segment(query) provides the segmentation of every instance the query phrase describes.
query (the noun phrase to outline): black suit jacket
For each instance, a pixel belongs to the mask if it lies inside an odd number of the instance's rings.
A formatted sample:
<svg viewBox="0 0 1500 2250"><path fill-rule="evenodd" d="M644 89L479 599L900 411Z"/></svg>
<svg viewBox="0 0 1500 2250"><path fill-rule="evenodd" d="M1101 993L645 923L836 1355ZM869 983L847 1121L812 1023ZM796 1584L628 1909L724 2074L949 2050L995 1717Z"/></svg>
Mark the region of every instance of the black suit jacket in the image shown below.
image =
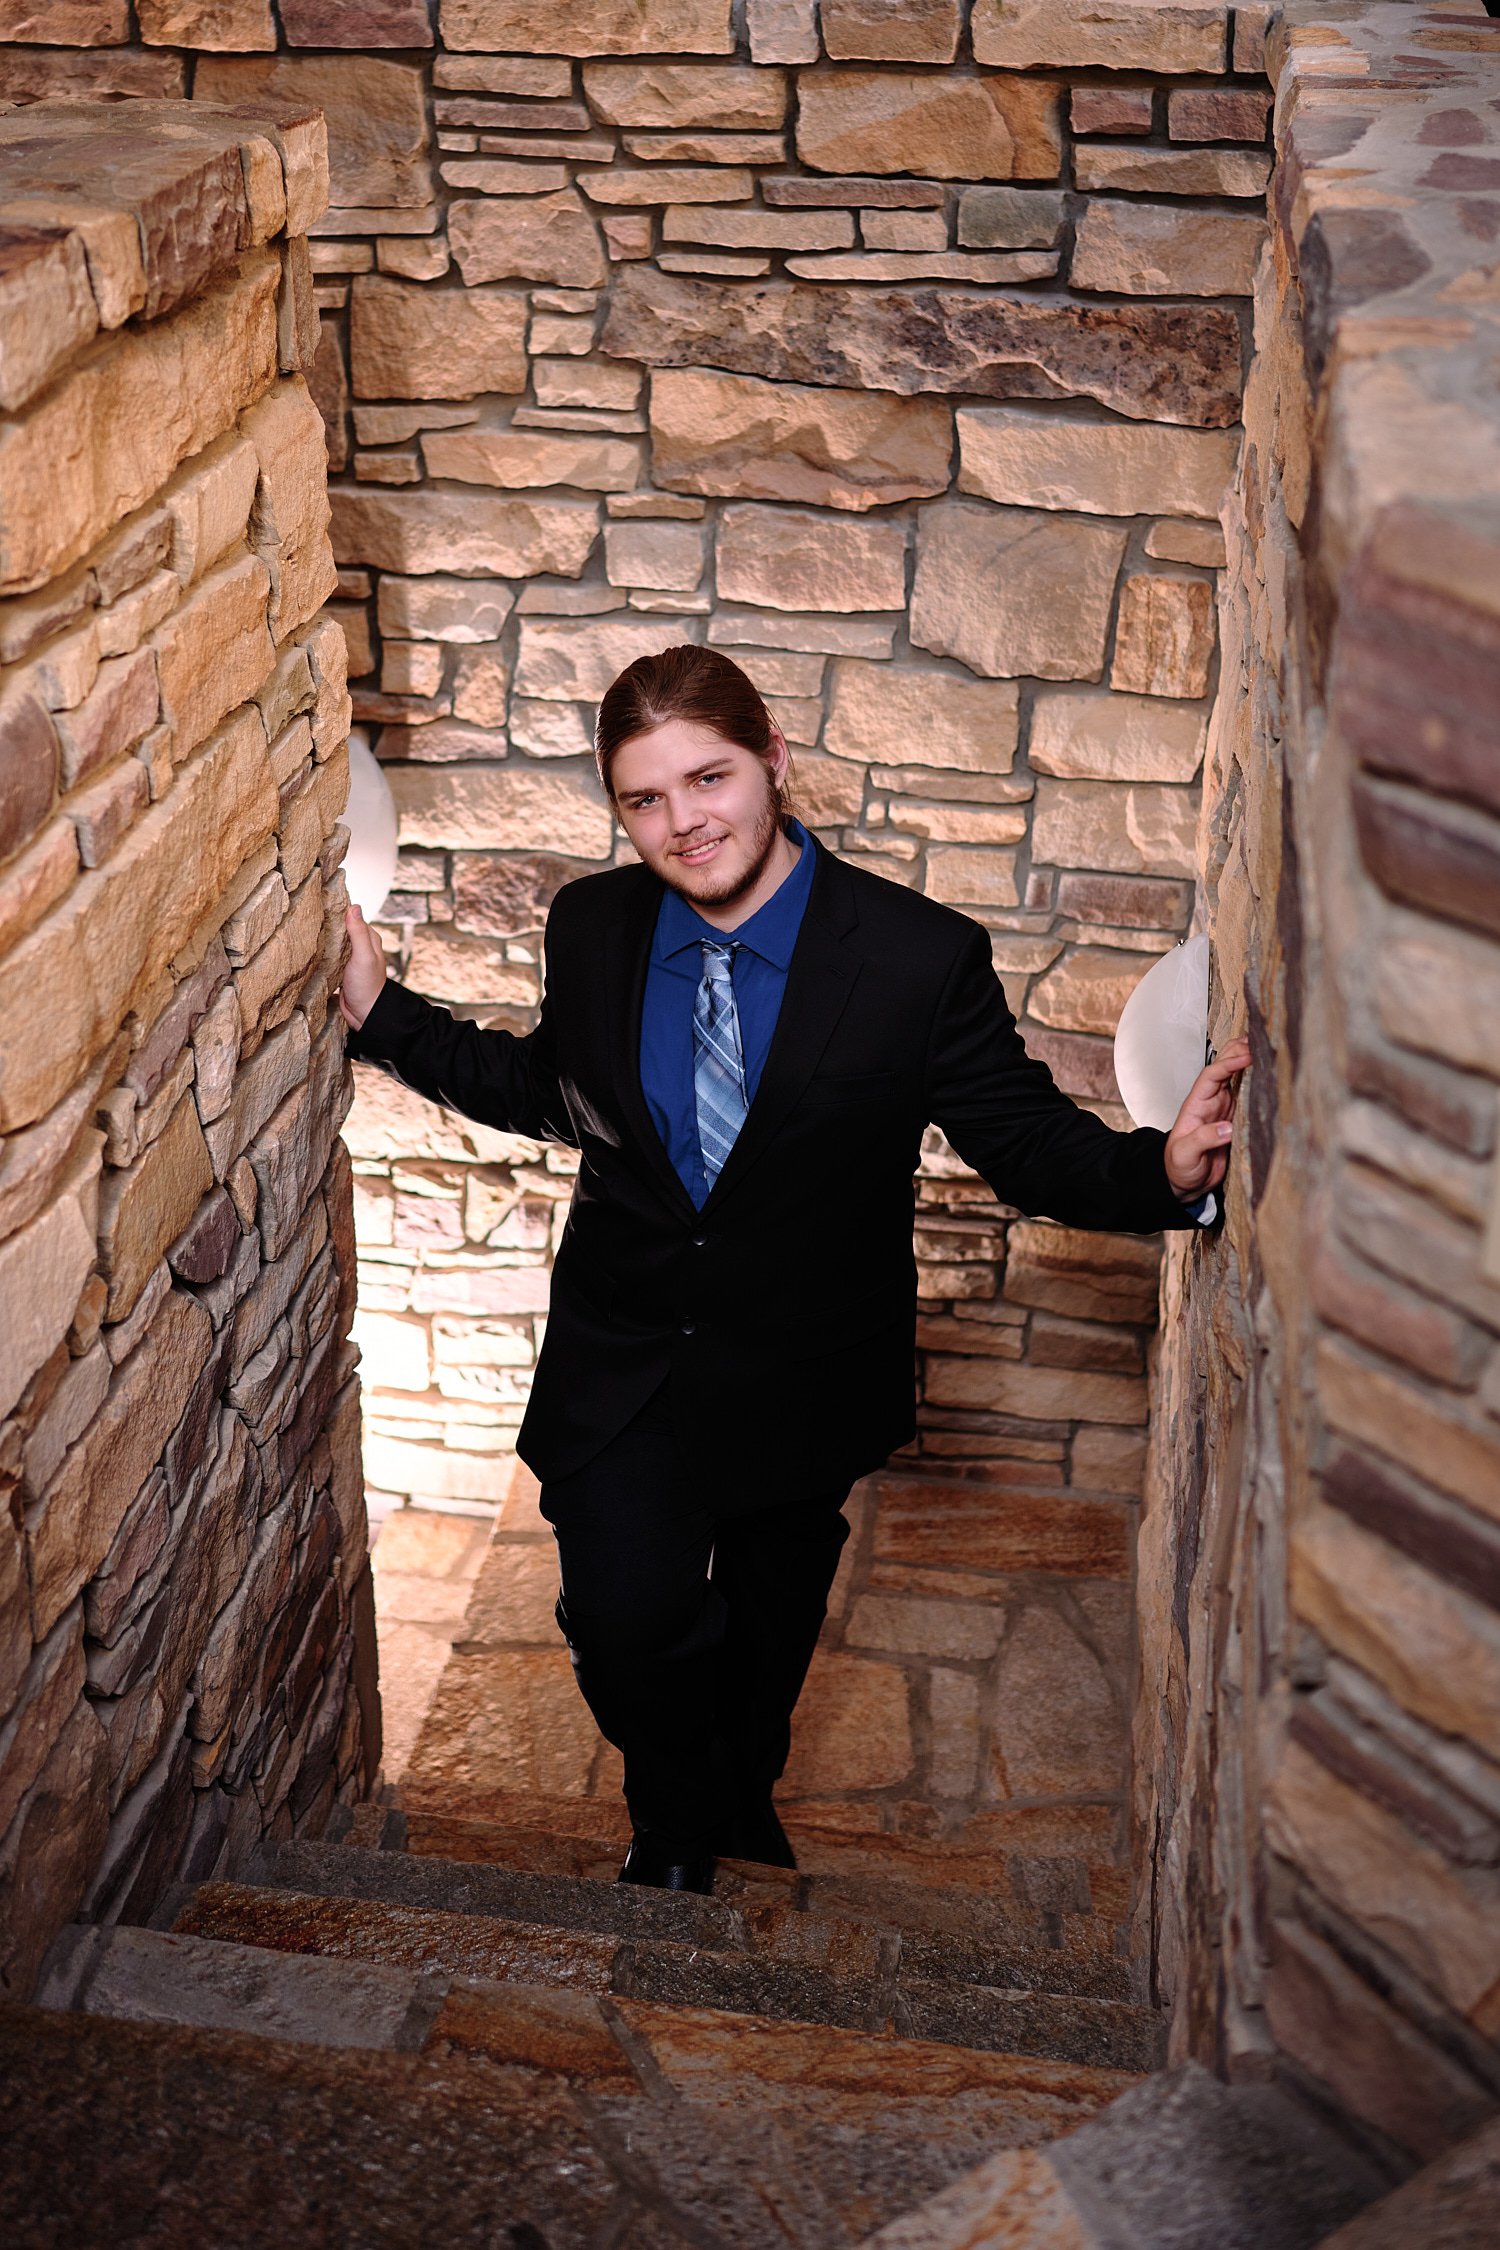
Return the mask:
<svg viewBox="0 0 1500 2250"><path fill-rule="evenodd" d="M1192 1225L1166 1178L1160 1131L1114 1132L1059 1091L1045 1065L1027 1055L994 973L988 932L958 912L844 863L814 843L818 863L762 1080L730 1157L700 1212L673 1170L644 1100L638 1062L645 975L662 885L638 864L579 879L557 894L546 929L546 993L537 1026L527 1037L481 1029L388 982L349 1050L389 1067L420 1093L493 1127L577 1147L582 1163L554 1271L547 1331L518 1447L544 1481L584 1465L668 1377L679 1434L705 1464L721 1509L768 1505L853 1481L914 1435L914 1174L929 1119L1005 1203L1079 1227L1139 1232Z"/></svg>

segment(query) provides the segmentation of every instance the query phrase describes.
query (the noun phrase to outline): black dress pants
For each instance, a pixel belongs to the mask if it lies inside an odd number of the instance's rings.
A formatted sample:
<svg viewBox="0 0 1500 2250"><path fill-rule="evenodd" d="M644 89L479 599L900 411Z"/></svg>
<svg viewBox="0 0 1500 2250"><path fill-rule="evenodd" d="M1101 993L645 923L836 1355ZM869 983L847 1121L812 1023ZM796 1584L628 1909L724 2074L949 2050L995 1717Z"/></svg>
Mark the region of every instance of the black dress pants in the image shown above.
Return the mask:
<svg viewBox="0 0 1500 2250"><path fill-rule="evenodd" d="M562 1592L557 1611L581 1690L603 1735L624 1753L626 1798L634 1831L678 1858L725 1849L723 1838L736 1807L764 1806L788 1759L791 1719L818 1637L848 1524L841 1512L847 1488L722 1518L715 1515L713 1465L690 1460L675 1439L665 1386L600 1454L573 1475L544 1483L540 1505L557 1538Z"/></svg>

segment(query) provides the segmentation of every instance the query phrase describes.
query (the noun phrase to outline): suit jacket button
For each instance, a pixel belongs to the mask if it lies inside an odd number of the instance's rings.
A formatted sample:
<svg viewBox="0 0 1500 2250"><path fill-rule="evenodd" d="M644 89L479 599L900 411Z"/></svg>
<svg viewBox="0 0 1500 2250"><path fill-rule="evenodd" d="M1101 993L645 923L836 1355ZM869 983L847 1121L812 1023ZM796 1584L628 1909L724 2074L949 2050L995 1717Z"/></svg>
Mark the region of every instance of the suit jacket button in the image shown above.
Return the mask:
<svg viewBox="0 0 1500 2250"><path fill-rule="evenodd" d="M704 1233L698 1233L691 1238L692 1246L701 1248L707 1246L708 1238Z"/></svg>
<svg viewBox="0 0 1500 2250"><path fill-rule="evenodd" d="M680 1333L687 1337L695 1333L698 1325L697 1321L693 1319L684 1319L680 1324Z"/></svg>

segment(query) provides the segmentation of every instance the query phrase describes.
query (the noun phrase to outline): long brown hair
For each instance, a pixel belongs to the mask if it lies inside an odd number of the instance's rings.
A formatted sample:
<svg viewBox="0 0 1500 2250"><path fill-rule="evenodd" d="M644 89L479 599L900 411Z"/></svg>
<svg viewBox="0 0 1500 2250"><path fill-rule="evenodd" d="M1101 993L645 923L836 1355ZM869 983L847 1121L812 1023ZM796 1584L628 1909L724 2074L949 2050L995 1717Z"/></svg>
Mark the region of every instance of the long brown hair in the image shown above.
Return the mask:
<svg viewBox="0 0 1500 2250"><path fill-rule="evenodd" d="M713 648L682 644L636 659L617 676L600 700L595 727L595 759L606 793L613 799L611 768L623 744L676 718L708 727L729 742L750 751L769 766L776 752L771 711L745 672L727 656ZM786 777L776 789L777 812L783 822L792 815L790 767Z"/></svg>

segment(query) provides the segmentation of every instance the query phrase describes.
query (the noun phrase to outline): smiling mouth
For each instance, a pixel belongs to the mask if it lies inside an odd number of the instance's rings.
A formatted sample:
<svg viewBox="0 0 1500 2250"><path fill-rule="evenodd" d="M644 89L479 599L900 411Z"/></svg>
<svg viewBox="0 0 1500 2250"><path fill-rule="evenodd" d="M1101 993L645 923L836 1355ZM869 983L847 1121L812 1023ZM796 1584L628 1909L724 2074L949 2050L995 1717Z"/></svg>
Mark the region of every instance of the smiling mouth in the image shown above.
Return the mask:
<svg viewBox="0 0 1500 2250"><path fill-rule="evenodd" d="M687 865L703 864L726 839L722 838L714 838L703 844L679 851L673 854Z"/></svg>

